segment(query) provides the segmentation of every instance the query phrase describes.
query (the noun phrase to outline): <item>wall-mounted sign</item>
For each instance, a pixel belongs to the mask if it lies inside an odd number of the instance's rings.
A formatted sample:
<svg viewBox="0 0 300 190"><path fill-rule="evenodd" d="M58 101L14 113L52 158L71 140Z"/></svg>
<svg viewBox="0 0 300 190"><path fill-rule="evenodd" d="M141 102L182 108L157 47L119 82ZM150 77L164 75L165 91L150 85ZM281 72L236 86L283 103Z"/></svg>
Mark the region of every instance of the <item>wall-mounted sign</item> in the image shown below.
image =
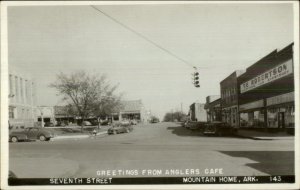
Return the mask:
<svg viewBox="0 0 300 190"><path fill-rule="evenodd" d="M264 103L263 100L257 100L259 101L255 101L250 103L240 105L239 108L240 111L243 111L251 109L260 108L264 107Z"/></svg>
<svg viewBox="0 0 300 190"><path fill-rule="evenodd" d="M288 75L292 73L293 73L292 58L284 63L277 66L261 74L242 84L240 86L241 93L243 93L258 87Z"/></svg>

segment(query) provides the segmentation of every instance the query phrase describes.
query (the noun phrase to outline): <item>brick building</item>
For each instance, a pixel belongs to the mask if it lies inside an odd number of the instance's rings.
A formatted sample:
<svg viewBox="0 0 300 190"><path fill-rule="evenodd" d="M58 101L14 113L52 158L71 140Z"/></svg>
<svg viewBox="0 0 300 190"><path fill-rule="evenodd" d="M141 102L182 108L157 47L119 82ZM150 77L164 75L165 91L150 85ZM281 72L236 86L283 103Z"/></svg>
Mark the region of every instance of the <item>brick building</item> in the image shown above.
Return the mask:
<svg viewBox="0 0 300 190"><path fill-rule="evenodd" d="M287 128L285 127L293 128L295 123L294 116L295 109L294 96L294 71L293 48L293 43L279 51L275 50L251 66L247 68L245 73L238 77L239 97L238 99L239 103L240 123L240 127L263 128Z"/></svg>

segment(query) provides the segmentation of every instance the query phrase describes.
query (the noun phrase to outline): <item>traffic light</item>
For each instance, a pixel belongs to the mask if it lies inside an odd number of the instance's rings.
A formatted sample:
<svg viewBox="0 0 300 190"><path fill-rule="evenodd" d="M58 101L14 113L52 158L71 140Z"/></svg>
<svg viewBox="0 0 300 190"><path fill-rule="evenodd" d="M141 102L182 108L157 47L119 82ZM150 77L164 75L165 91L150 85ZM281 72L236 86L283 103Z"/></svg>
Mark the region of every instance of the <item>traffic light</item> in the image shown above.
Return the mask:
<svg viewBox="0 0 300 190"><path fill-rule="evenodd" d="M199 80L199 72L194 72L193 75L193 83L195 87L199 88L200 87Z"/></svg>

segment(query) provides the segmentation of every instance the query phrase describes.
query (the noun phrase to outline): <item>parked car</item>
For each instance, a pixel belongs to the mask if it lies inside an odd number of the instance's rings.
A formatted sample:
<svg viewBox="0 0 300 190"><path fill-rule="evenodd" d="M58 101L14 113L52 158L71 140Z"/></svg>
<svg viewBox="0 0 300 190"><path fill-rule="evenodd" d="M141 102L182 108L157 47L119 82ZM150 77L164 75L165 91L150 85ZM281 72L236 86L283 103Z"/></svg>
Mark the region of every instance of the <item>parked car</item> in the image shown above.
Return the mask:
<svg viewBox="0 0 300 190"><path fill-rule="evenodd" d="M103 125L109 125L109 120L100 120L100 125L101 125L105 126Z"/></svg>
<svg viewBox="0 0 300 190"><path fill-rule="evenodd" d="M137 125L138 121L137 123L137 120L133 119L135 120L130 120L131 125Z"/></svg>
<svg viewBox="0 0 300 190"><path fill-rule="evenodd" d="M189 120L185 122L184 127L188 129L191 127L191 121Z"/></svg>
<svg viewBox="0 0 300 190"><path fill-rule="evenodd" d="M54 127L55 126L54 123L50 122L45 122L44 126L47 127Z"/></svg>
<svg viewBox="0 0 300 190"><path fill-rule="evenodd" d="M207 123L208 122L193 121L190 122L190 127L188 127L192 130L198 130L203 131L205 127L205 126Z"/></svg>
<svg viewBox="0 0 300 190"><path fill-rule="evenodd" d="M24 130L20 131L11 131L9 135L9 140L12 142L17 142L23 140L34 140L47 141L54 137L54 134L48 129L43 128L39 127L31 127L29 128L25 128Z"/></svg>
<svg viewBox="0 0 300 190"><path fill-rule="evenodd" d="M215 121L213 122L207 123L204 128L203 134L208 135L214 135L221 136L234 134L236 131L236 129L232 127L228 124L224 122L221 122Z"/></svg>
<svg viewBox="0 0 300 190"><path fill-rule="evenodd" d="M83 125L86 126L92 126L91 122L87 121L83 121Z"/></svg>
<svg viewBox="0 0 300 190"><path fill-rule="evenodd" d="M69 123L68 121L57 121L56 124L56 126L60 126L64 127L70 124Z"/></svg>
<svg viewBox="0 0 300 190"><path fill-rule="evenodd" d="M132 123L128 120L124 120L119 123L123 126L130 126L131 124Z"/></svg>
<svg viewBox="0 0 300 190"><path fill-rule="evenodd" d="M124 133L128 133L133 130L132 126L130 125L119 122L117 123L113 123L113 126L108 129L108 134L115 134Z"/></svg>

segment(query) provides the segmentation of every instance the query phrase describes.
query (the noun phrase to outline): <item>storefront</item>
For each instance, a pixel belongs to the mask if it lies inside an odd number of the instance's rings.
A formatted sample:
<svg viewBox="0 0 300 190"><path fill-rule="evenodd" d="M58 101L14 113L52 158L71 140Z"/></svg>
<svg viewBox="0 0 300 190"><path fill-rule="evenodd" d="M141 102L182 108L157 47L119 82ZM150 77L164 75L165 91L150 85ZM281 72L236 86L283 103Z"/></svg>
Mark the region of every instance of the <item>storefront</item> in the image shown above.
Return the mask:
<svg viewBox="0 0 300 190"><path fill-rule="evenodd" d="M294 111L295 113L294 96L294 92L289 92L291 93L288 93L273 97L267 99L267 111L268 127L273 128L294 128L295 124Z"/></svg>
<svg viewBox="0 0 300 190"><path fill-rule="evenodd" d="M264 100L260 100L246 104L245 104L239 106L240 116L240 127L256 127L261 128L265 126L265 115Z"/></svg>
<svg viewBox="0 0 300 190"><path fill-rule="evenodd" d="M238 125L238 107L237 105L235 106L224 108L222 110L222 121L227 123L231 125L233 127L237 127Z"/></svg>

